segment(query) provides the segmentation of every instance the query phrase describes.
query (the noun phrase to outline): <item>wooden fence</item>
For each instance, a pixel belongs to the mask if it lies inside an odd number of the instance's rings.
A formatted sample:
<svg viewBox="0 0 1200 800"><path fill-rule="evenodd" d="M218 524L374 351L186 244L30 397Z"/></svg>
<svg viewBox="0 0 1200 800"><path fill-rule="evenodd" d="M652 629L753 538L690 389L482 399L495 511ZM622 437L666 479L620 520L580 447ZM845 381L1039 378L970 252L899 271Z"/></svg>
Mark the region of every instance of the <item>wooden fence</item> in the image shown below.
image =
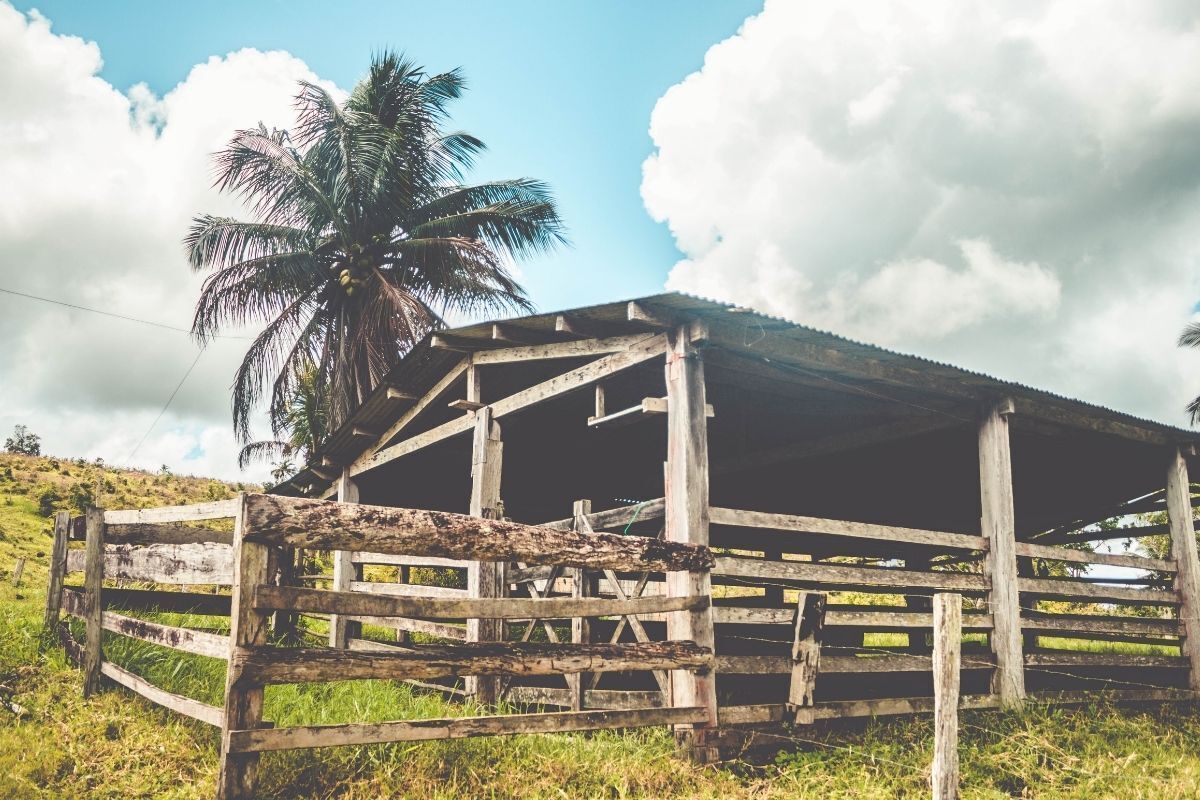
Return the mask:
<svg viewBox="0 0 1200 800"><path fill-rule="evenodd" d="M710 672L714 662L712 650L684 640L594 643L521 641L385 644L354 638L346 649L298 646L285 635L272 636L272 616L278 631L281 614L322 614L354 621L408 620L437 625L465 619L531 621L707 612L711 598L705 595L598 597L466 597L425 591L378 593L356 585L337 591L285 583L296 549L346 552L366 563L413 558L423 563L470 561L620 573L663 571L707 572L713 561L707 548L640 537L553 529L437 512L246 494L233 501L140 511L88 511L81 524L58 518L46 621L59 627L65 648L84 666L85 694L94 692L102 675L160 705L221 728L220 798L253 797L259 752L275 750L490 735L664 725L687 726L715 723L715 709L696 705L560 712L278 728L261 717L264 685L360 679L431 680L457 676L576 675L636 671ZM165 691L103 658L100 633L104 630L228 662L223 709ZM230 617L229 635L163 624L112 611L116 608L151 611L173 610ZM105 580L230 587L230 594L105 586ZM80 644L58 620L60 602L67 613L86 622L86 641ZM177 524L232 518L232 532ZM63 575L82 571L82 586L63 586ZM71 535L85 539L84 550L69 549Z"/></svg>

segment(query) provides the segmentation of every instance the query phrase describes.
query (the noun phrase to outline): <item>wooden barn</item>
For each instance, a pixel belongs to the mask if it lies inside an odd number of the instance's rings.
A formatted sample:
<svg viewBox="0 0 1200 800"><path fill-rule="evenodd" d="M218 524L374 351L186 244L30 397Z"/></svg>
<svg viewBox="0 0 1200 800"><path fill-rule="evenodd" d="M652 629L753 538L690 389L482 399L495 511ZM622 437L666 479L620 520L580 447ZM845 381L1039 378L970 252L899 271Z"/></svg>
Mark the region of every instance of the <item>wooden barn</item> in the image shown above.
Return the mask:
<svg viewBox="0 0 1200 800"><path fill-rule="evenodd" d="M1129 700L1163 699L1200 686L1198 579L1187 465L1200 435L970 371L870 346L742 308L673 293L437 332L417 345L300 472L274 493L470 514L577 531L606 531L711 546L717 559L711 573L630 573L338 553L333 589L410 596L503 597L712 595L712 609L590 620L475 620L463 626L392 617L397 634L477 641L536 639L606 642L688 639L716 649L715 671L698 675L680 672L468 680L467 690L479 696L578 709L717 704L721 729L789 720L789 680L798 588L829 593L812 719L919 712L931 709L930 597L941 590L964 594L963 707L1016 706L1032 696L1072 702L1101 691ZM1155 511L1169 511L1169 523L1111 530L1102 521ZM362 619L332 617L331 644L342 647L361 636ZM466 586L431 585L422 566L461 568ZM1169 537L1170 548L1079 547L1079 543L1140 541L1144 537Z"/></svg>

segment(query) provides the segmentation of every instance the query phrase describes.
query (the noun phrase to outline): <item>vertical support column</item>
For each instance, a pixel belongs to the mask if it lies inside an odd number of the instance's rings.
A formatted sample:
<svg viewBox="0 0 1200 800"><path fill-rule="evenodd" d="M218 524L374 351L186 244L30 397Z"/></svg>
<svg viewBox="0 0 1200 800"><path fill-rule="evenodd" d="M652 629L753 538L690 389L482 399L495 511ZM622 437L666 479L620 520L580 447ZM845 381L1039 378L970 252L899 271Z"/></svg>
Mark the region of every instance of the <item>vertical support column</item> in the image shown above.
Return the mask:
<svg viewBox="0 0 1200 800"><path fill-rule="evenodd" d="M800 591L795 615L788 703L789 709L794 713L794 722L801 724L813 722L811 707L815 700L815 686L819 671L820 654L827 596L823 593Z"/></svg>
<svg viewBox="0 0 1200 800"><path fill-rule="evenodd" d="M938 593L933 599L934 634L933 640L934 720L934 753L931 770L932 800L957 800L959 784L958 731L958 710L960 683L961 637L961 595L950 593Z"/></svg>
<svg viewBox="0 0 1200 800"><path fill-rule="evenodd" d="M927 654L931 652L930 645L927 641L925 632L923 628L913 628L908 632L908 652L916 654ZM931 609L930 598L911 595L904 596L906 608L912 611L928 613ZM915 571L929 571L931 563L929 557L917 556L911 556L904 559L904 568Z"/></svg>
<svg viewBox="0 0 1200 800"><path fill-rule="evenodd" d="M1015 519L1008 417L1013 411L1012 400L1005 400L988 411L979 428L979 467L981 491L981 533L988 540L989 552L985 563L991 586L988 598L994 622L990 643L997 663L992 678L992 692L997 694L1001 708L1016 709L1022 707L1025 696L1024 670L1015 545Z"/></svg>
<svg viewBox="0 0 1200 800"><path fill-rule="evenodd" d="M1171 541L1171 552L1176 564L1176 588L1182 600L1178 615L1183 622L1182 654L1189 658L1189 689L1200 692L1200 590L1200 565L1198 561L1187 465L1181 450L1176 449L1169 465L1167 476L1166 495Z"/></svg>
<svg viewBox="0 0 1200 800"><path fill-rule="evenodd" d="M101 594L104 575L104 510L96 508L87 508L85 512L86 536L84 591L86 638L83 666L83 694L85 698L90 697L99 687L100 669L102 658L102 620L103 606Z"/></svg>
<svg viewBox="0 0 1200 800"><path fill-rule="evenodd" d="M46 605L44 619L44 630L48 633L56 632L59 619L66 566L70 516L68 511L61 511L56 513L53 532L53 543L50 557Z"/></svg>
<svg viewBox="0 0 1200 800"><path fill-rule="evenodd" d="M269 614L257 611L251 603L255 586L268 583L271 577L270 550L268 546L246 540L247 528L245 494L240 495L232 545L233 575L231 602L230 645L225 692L224 717L221 734L218 800L247 800L254 798L259 758L258 752L229 753L230 731L259 728L262 722L263 689L262 685L248 685L242 680L241 657L245 647L267 645Z"/></svg>
<svg viewBox="0 0 1200 800"><path fill-rule="evenodd" d="M470 502L470 515L491 519L499 516L503 448L499 424L493 420L491 406L484 406L475 413L472 464L472 486ZM502 563L472 561L468 568L468 595L473 598L491 598L503 596L504 583ZM467 624L467 642L488 642L503 641L503 621L494 619L468 619ZM493 705L499 698L499 676L471 676L466 679L466 689L480 704Z"/></svg>
<svg viewBox="0 0 1200 800"><path fill-rule="evenodd" d="M665 479L665 531L667 540L705 546L709 545L709 473L704 368L700 355L691 345L688 326L674 330L666 359L666 373L668 425ZM693 758L706 764L719 759L719 753L709 743L709 733L718 725L715 671L697 673L675 669L671 673L671 698L673 707L700 706L708 711L707 722L675 727L680 744L689 747ZM702 610L669 613L667 620L668 639L691 640L703 647L716 648L711 609L707 606ZM666 577L667 594L674 597L711 596L711 581L709 571L697 572L668 572Z"/></svg>
<svg viewBox="0 0 1200 800"><path fill-rule="evenodd" d="M591 681L589 673L578 673L567 676L571 691L572 711L581 711L585 706L585 691ZM589 499L575 501L573 507L573 529L578 532L591 532L591 527L585 516L592 512L592 504ZM572 580L572 597L583 598L591 595L587 571L581 568L570 569ZM571 641L575 644L586 644L590 642L590 619L585 617L573 617L571 625Z"/></svg>
<svg viewBox="0 0 1200 800"><path fill-rule="evenodd" d="M354 564L349 551L335 551L333 555L333 591L350 591L352 582L360 578L361 566ZM330 615L329 630L329 647L345 649L349 639L360 636L361 624L346 620L343 615ZM348 469L344 468L337 484L337 502L359 503L359 493L357 485L350 477Z"/></svg>

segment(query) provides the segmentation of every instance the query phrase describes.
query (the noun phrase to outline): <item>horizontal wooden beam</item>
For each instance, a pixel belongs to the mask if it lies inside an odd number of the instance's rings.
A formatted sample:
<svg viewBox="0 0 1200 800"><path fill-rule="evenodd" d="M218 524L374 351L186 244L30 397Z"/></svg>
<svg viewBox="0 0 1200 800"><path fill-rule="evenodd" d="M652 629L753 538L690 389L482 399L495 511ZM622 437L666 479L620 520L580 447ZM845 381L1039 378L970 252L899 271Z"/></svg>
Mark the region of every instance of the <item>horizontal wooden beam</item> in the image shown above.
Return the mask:
<svg viewBox="0 0 1200 800"><path fill-rule="evenodd" d="M1130 668L1188 668L1189 660L1180 656L1074 651L1062 650L1056 651L1044 650L1025 654L1024 659L1026 667L1107 667Z"/></svg>
<svg viewBox="0 0 1200 800"><path fill-rule="evenodd" d="M931 656L894 653L861 655L839 655L822 652L819 669L821 675L906 672L932 672L932 661ZM792 659L786 655L718 655L716 659L717 674L742 675L782 675L792 673ZM962 660L962 670L994 668L993 657L988 653L966 654Z"/></svg>
<svg viewBox="0 0 1200 800"><path fill-rule="evenodd" d="M473 618L494 619L559 619L577 617L623 616L670 612L703 610L710 604L707 596L685 597L650 596L615 600L600 598L485 598L451 599L408 597L393 597L295 587L259 586L254 589L253 605L256 609L313 612L332 614L363 614L384 617L405 617L441 620Z"/></svg>
<svg viewBox="0 0 1200 800"><path fill-rule="evenodd" d="M985 551L989 548L986 537L938 531L931 531L893 526L733 509L718 507L710 507L710 524L764 529L774 531L797 532L855 539L921 545L957 550Z"/></svg>
<svg viewBox="0 0 1200 800"><path fill-rule="evenodd" d="M485 366L551 359L595 357L623 351L645 340L646 333L540 344L483 351L474 355L473 362L476 366Z"/></svg>
<svg viewBox="0 0 1200 800"><path fill-rule="evenodd" d="M1075 563L1098 564L1110 566L1123 567L1168 573L1176 572L1175 562L1169 560L1152 558L1131 554L1116 554L1081 550L1022 542L1016 542L1016 555Z"/></svg>
<svg viewBox="0 0 1200 800"><path fill-rule="evenodd" d="M228 546L232 544L232 531L222 531L169 523L131 523L129 524L107 526L104 539L106 544L128 544L135 545L158 544L171 544L176 545L214 543Z"/></svg>
<svg viewBox="0 0 1200 800"><path fill-rule="evenodd" d="M470 563L464 560L455 559L366 552L353 552L351 556L351 563L366 564L404 566L449 568L467 568Z"/></svg>
<svg viewBox="0 0 1200 800"><path fill-rule="evenodd" d="M688 640L621 644L468 643L457 645L438 645L424 644L410 652L351 652L328 649L250 647L237 651L233 660L242 680L249 685L359 680L422 679L501 674L544 675L663 669L709 669L712 665L712 652Z"/></svg>
<svg viewBox="0 0 1200 800"><path fill-rule="evenodd" d="M101 674L113 681L138 694L153 703L173 711L221 729L225 720L223 710L181 695L170 693L146 681L142 678L108 661L102 661L100 665Z"/></svg>
<svg viewBox="0 0 1200 800"><path fill-rule="evenodd" d="M1129 588L1082 581L1074 581L1063 579L1018 578L1019 591L1047 599L1074 600L1084 602L1119 603L1177 606L1180 602L1178 593L1172 590L1141 588Z"/></svg>
<svg viewBox="0 0 1200 800"><path fill-rule="evenodd" d="M230 649L228 636L205 631L167 625L135 618L109 611L102 611L101 628L126 636L184 652L220 659L227 659ZM84 595L79 592L64 593L64 608L68 614L83 618L85 610Z"/></svg>
<svg viewBox="0 0 1200 800"><path fill-rule="evenodd" d="M642 537L600 533L588 534L449 513L256 494L245 497L245 538L269 544L318 549L379 552L483 561L521 561L535 565L545 564L624 571L705 570L714 562L707 547L668 542Z"/></svg>
<svg viewBox="0 0 1200 800"><path fill-rule="evenodd" d="M468 597L467 589L408 583L397 583L374 581L351 581L349 587L352 592L365 593L378 596L383 596L417 598L432 598L459 599Z"/></svg>
<svg viewBox="0 0 1200 800"><path fill-rule="evenodd" d="M667 399L663 397L646 397L638 404L625 409L600 416L590 416L587 421L588 427L617 427L659 415L665 418L667 411ZM715 410L711 404L705 404L706 417L711 418L715 416Z"/></svg>
<svg viewBox="0 0 1200 800"><path fill-rule="evenodd" d="M663 692L656 690L610 690L590 689L584 691L584 706L590 709L621 710L631 710L645 708L658 708L664 705ZM571 707L577 698L572 689L562 688L527 686L511 686L505 693L505 699L512 703L525 705Z"/></svg>
<svg viewBox="0 0 1200 800"><path fill-rule="evenodd" d="M132 510L108 510L104 512L104 521L106 525L120 525L144 523L157 523L195 521L232 518L236 516L239 504L238 499L232 499L195 504Z"/></svg>
<svg viewBox="0 0 1200 800"><path fill-rule="evenodd" d="M198 584L229 585L232 581L232 551L230 546L213 543L198 544L104 545L104 578L169 584ZM84 571L85 553L81 550L68 550L67 572Z"/></svg>
<svg viewBox="0 0 1200 800"><path fill-rule="evenodd" d="M837 628L844 627L877 630L904 631L919 629L933 629L932 612L906 611L901 609L891 610L881 606L878 610L866 610L831 606L826 609L824 628ZM718 624L763 624L794 625L795 610L787 608L766 608L727 606L713 606L714 621ZM967 613L963 617L963 629L970 631L990 630L993 626L991 614Z"/></svg>
<svg viewBox="0 0 1200 800"><path fill-rule="evenodd" d="M635 522L660 519L664 516L665 502L663 498L656 498L639 503L583 515L592 531L601 531L616 527L624 528ZM541 523L541 526L558 530L571 530L576 519L574 516L562 519Z"/></svg>
<svg viewBox="0 0 1200 800"><path fill-rule="evenodd" d="M1025 611L1021 619L1022 629L1027 632L1054 633L1070 639L1072 634L1132 635L1137 636L1179 636L1182 632L1182 625L1178 619L1168 619L1099 615L1036 614Z"/></svg>
<svg viewBox="0 0 1200 800"><path fill-rule="evenodd" d="M230 595L198 592L187 592L104 587L101 597L105 609L113 608L199 614L215 616L229 616L231 604ZM80 593L80 587L65 586L63 591L67 594Z"/></svg>
<svg viewBox="0 0 1200 800"><path fill-rule="evenodd" d="M897 569L861 567L837 564L771 560L722 556L717 558L712 572L713 576L734 576L753 579L778 579L816 585L854 586L869 591L880 591L900 589L931 589L981 592L987 590L988 582L984 575L971 573L922 571Z"/></svg>
<svg viewBox="0 0 1200 800"><path fill-rule="evenodd" d="M560 732L686 724L704 721L704 708L681 707L628 710L594 710L384 722L230 731L230 752L254 752L405 741L423 741L501 735Z"/></svg>

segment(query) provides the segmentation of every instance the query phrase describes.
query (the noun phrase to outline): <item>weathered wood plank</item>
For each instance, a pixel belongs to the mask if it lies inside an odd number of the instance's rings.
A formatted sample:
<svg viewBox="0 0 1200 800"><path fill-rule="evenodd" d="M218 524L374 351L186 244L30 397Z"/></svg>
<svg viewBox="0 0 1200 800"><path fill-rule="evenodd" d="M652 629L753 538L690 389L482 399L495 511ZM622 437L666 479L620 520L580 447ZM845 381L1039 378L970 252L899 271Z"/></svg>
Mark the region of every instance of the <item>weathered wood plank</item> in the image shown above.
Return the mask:
<svg viewBox="0 0 1200 800"><path fill-rule="evenodd" d="M229 546L232 542L232 531L222 531L171 523L129 523L111 526L107 529L106 542L110 544L145 545L153 544L176 545L214 543Z"/></svg>
<svg viewBox="0 0 1200 800"><path fill-rule="evenodd" d="M111 680L140 695L151 702L175 712L218 728L222 727L224 716L222 709L214 707L188 697L168 692L111 662L104 661L100 668L102 674Z"/></svg>
<svg viewBox="0 0 1200 800"><path fill-rule="evenodd" d="M1172 452L1167 471L1166 500L1171 538L1171 555L1176 564L1177 574L1175 583L1181 604L1179 615L1183 623L1184 638L1181 651L1190 659L1189 688L1200 692L1200 563L1198 559L1187 465L1181 450L1177 448Z"/></svg>
<svg viewBox="0 0 1200 800"><path fill-rule="evenodd" d="M1065 650L1057 651L1044 650L1025 654L1025 665L1030 668L1039 667L1072 667L1171 668L1188 669L1188 659L1178 656L1072 651Z"/></svg>
<svg viewBox="0 0 1200 800"><path fill-rule="evenodd" d="M522 561L537 565L547 564L630 571L704 569L712 564L712 556L706 547L615 534L581 534L498 520L491 520L444 512L362 505L337 504L326 501L268 495L247 495L248 539L265 543L317 549L344 549L486 561Z"/></svg>
<svg viewBox="0 0 1200 800"><path fill-rule="evenodd" d="M503 444L499 423L494 420L492 407L486 405L477 412L474 422L471 468L471 489L469 499L469 514L473 517L493 519L502 517L500 492L503 458ZM491 561L474 560L467 563L467 593L472 598L494 598L504 595L503 563ZM502 641L504 637L503 625L498 619L467 618L467 642L489 642ZM466 691L483 705L494 705L499 699L500 681L492 676L469 676L465 682ZM479 374L473 363L469 376ZM481 391L477 382L475 392Z"/></svg>
<svg viewBox="0 0 1200 800"><path fill-rule="evenodd" d="M536 643L470 643L459 645L423 645L413 652L361 653L319 649L286 649L267 647L247 647L234 654L240 680L250 685L368 679L422 679L476 675L553 675L589 672L665 669L706 669L712 666L712 651L688 641L621 644L561 645Z"/></svg>
<svg viewBox="0 0 1200 800"><path fill-rule="evenodd" d="M1103 602L1174 606L1179 605L1179 596L1175 591L1169 590L1142 588L1130 588L1063 579L1019 578L1018 583L1020 593L1034 594L1040 597L1053 599L1074 600L1086 602Z"/></svg>
<svg viewBox="0 0 1200 800"><path fill-rule="evenodd" d="M86 538L84 586L84 619L86 623L86 634L83 670L83 694L85 698L89 697L98 689L101 663L103 659L101 618L102 614L102 590L105 573L104 544L104 510L95 508L88 508L85 513L86 525Z"/></svg>
<svg viewBox="0 0 1200 800"><path fill-rule="evenodd" d="M350 616L357 622L388 628L404 632L417 632L457 641L466 641L466 630L464 626L411 618L387 616L380 616L359 614Z"/></svg>
<svg viewBox="0 0 1200 800"><path fill-rule="evenodd" d="M990 579L988 602L993 618L993 629L989 639L998 665L992 677L992 689L999 697L1001 708L1019 709L1026 695L1021 657L1023 644L1020 627L1020 604L1015 546L1015 516L1008 416L1013 412L1012 400L1005 400L993 406L984 417L978 429L978 454L981 506L981 531L990 544L984 567Z"/></svg>
<svg viewBox="0 0 1200 800"><path fill-rule="evenodd" d="M500 619L564 619L574 617L618 616L704 609L708 607L709 597L681 597L651 596L623 599L565 597L544 599L516 598L473 598L451 599L378 595L307 588L263 585L255 588L253 603L257 610L285 609L303 612L447 620L477 618ZM381 584L390 588L401 584Z"/></svg>
<svg viewBox="0 0 1200 800"><path fill-rule="evenodd" d="M586 516L589 528L594 531L601 531L612 528L624 528L632 523L657 519L664 517L665 498L655 498L637 504L591 513ZM574 517L542 523L541 526L558 530L573 530Z"/></svg>
<svg viewBox="0 0 1200 800"><path fill-rule="evenodd" d="M194 504L130 510L109 510L104 512L104 522L108 525L125 525L147 523L159 523L197 521L233 518L237 512L239 502L235 499Z"/></svg>
<svg viewBox="0 0 1200 800"><path fill-rule="evenodd" d="M111 612L104 612L102 616L102 625L103 629L166 647L203 656L221 659L228 658L230 650L229 637L209 632L151 622Z"/></svg>
<svg viewBox="0 0 1200 800"><path fill-rule="evenodd" d="M664 698L661 691L617 690L587 689L584 693L584 705L591 709L626 710L664 707ZM539 706L554 706L570 708L574 699L574 692L569 689L546 687L511 686L505 693L505 699L516 704Z"/></svg>
<svg viewBox="0 0 1200 800"><path fill-rule="evenodd" d="M119 588L106 587L103 592L102 600L104 609L117 608L121 609L203 614L215 616L230 616L230 595L190 592L184 592ZM79 592L78 587L64 587L65 593Z"/></svg>
<svg viewBox="0 0 1200 800"><path fill-rule="evenodd" d="M645 340L646 333L638 333L595 339L585 339L479 351L473 355L473 363L480 366L539 360L592 357L621 352Z"/></svg>
<svg viewBox="0 0 1200 800"><path fill-rule="evenodd" d="M46 602L43 628L48 633L53 631L58 624L60 608L62 604L64 580L67 570L67 554L68 550L70 517L69 512L61 511L56 513L53 531L53 542L50 555Z"/></svg>
<svg viewBox="0 0 1200 800"><path fill-rule="evenodd" d="M824 585L870 587L960 590L978 592L986 590L988 583L984 575L970 573L923 571L792 561L769 561L762 559L722 556L715 559L712 575L767 579L777 579Z"/></svg>
<svg viewBox="0 0 1200 800"><path fill-rule="evenodd" d="M356 464L368 460L373 452L378 452L430 407L434 407L470 367L470 358L464 358L448 371L391 426L376 439L376 446L357 459Z"/></svg>
<svg viewBox="0 0 1200 800"><path fill-rule="evenodd" d="M335 591L349 590L354 582L361 579L362 567L354 563L350 551L338 549L333 552L332 578L333 582L332 586ZM347 639L361 636L361 628L357 624L348 622L339 615L335 614L329 619L328 638L329 646L335 648L346 648ZM360 498L357 484L351 478L347 469L343 469L336 483L337 489L337 502L356 504Z"/></svg>
<svg viewBox="0 0 1200 800"><path fill-rule="evenodd" d="M218 800L251 800L256 794L258 755L234 752L231 747L231 731L256 729L262 725L263 688L245 680L241 660L242 653L265 646L268 638L269 616L253 608L251 593L254 587L271 582L271 555L269 546L247 540L247 494L240 497L235 524L233 550L234 575L232 584L230 630L231 653L227 664L224 709L221 732L218 784Z"/></svg>
<svg viewBox="0 0 1200 800"><path fill-rule="evenodd" d="M1015 548L1016 556L1028 557L1077 563L1086 563L1140 569L1168 573L1173 573L1177 570L1174 561L1152 558L1130 554L1118 554L1098 552L1088 552L1067 548L1036 544L1025 542L1017 542Z"/></svg>
<svg viewBox="0 0 1200 800"><path fill-rule="evenodd" d="M934 628L933 645L934 723L934 752L931 769L931 779L933 800L959 800L958 711L960 689L962 597L956 594L942 593L933 597Z"/></svg>
<svg viewBox="0 0 1200 800"><path fill-rule="evenodd" d="M932 612L907 611L899 609L891 610L881 606L879 611L827 605L824 624L826 628L843 627L901 631L917 629L933 629ZM790 625L794 620L794 610L787 608L765 608L726 606L713 606L714 621L719 625L742 624L760 625L767 624ZM979 631L991 630L992 625L991 615L979 613L966 613L963 618L964 630Z"/></svg>
<svg viewBox="0 0 1200 800"><path fill-rule="evenodd" d="M469 597L467 590L461 589L420 584L367 581L352 581L349 585L350 592L360 592L375 595L418 598L439 598L452 599Z"/></svg>
<svg viewBox="0 0 1200 800"><path fill-rule="evenodd" d="M1028 632L1041 632L1058 633L1068 638L1074 633L1143 636L1179 636L1184 628L1178 619L1161 619L1099 615L1037 615L1024 611L1022 618L1022 628Z"/></svg>
<svg viewBox="0 0 1200 800"><path fill-rule="evenodd" d="M456 559L379 553L363 552L352 552L351 557L352 562L358 564L409 566L465 569L468 565L468 561Z"/></svg>
<svg viewBox="0 0 1200 800"><path fill-rule="evenodd" d="M933 666L931 657L927 655L895 653L852 655L832 655L827 652L820 658L820 674L856 674L910 672L930 672ZM717 655L716 660L718 674L759 675L791 675L792 663L788 655ZM963 669L992 669L995 663L990 654L979 653L970 655L963 660Z"/></svg>
<svg viewBox="0 0 1200 800"><path fill-rule="evenodd" d="M848 521L714 507L710 509L710 524L756 528L778 531L799 532L856 539L931 546L945 549L979 551L986 550L988 545L985 537L938 531L932 531Z"/></svg>
<svg viewBox="0 0 1200 800"><path fill-rule="evenodd" d="M109 578L181 585L228 585L232 579L232 551L230 546L212 543L168 544L149 545L105 544L103 559L105 576ZM68 554L68 572L75 572L84 569L86 558L83 551L71 550Z"/></svg>
<svg viewBox="0 0 1200 800"><path fill-rule="evenodd" d="M826 596L820 593L800 592L795 614L794 633L792 647L788 705L797 710L813 706L816 681L820 666L821 647L826 603Z"/></svg>
<svg viewBox="0 0 1200 800"><path fill-rule="evenodd" d="M703 719L703 708L650 708L624 711L598 710L402 721L250 730L233 732L230 745L238 752L266 751L407 741L421 741L501 735L509 735L671 725Z"/></svg>

